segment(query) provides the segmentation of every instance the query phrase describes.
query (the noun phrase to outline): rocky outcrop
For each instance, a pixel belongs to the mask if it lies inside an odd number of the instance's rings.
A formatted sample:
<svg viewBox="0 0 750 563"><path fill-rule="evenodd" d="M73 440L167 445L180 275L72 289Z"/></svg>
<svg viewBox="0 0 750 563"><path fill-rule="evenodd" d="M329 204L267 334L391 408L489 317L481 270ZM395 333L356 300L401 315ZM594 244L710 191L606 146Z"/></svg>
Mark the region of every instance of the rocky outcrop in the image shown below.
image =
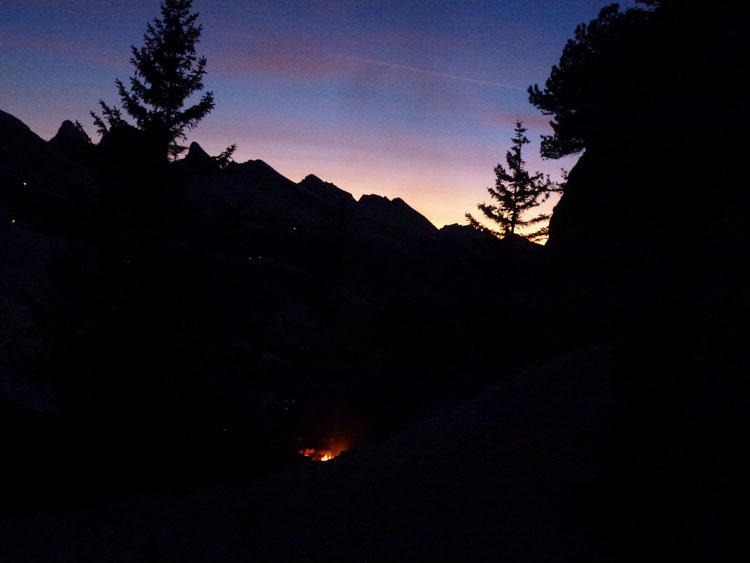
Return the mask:
<svg viewBox="0 0 750 563"><path fill-rule="evenodd" d="M111 127L102 137L96 148L96 154L101 166L114 176L124 179L128 178L132 180L145 174L153 174L155 170L163 168L163 163L158 159L159 152L152 150L146 136L137 128L129 124L122 124Z"/></svg>
<svg viewBox="0 0 750 563"><path fill-rule="evenodd" d="M500 240L490 233L479 230L469 225L461 225L457 224L446 225L440 229L440 237L446 244L462 254L482 254L491 249L498 251Z"/></svg>
<svg viewBox="0 0 750 563"><path fill-rule="evenodd" d="M678 325L711 326L717 317L735 318L738 310L749 311L750 233L745 226L750 193L743 185L740 163L746 158L747 102L740 89L713 87L732 75L743 40L741 7L709 12L691 3L657 2L641 27L628 33L612 33L612 41L622 46L614 51L602 50L596 66L578 68L569 61L556 77L567 76L578 107L569 108L563 120L570 126L560 128L563 138L575 130L576 112L583 121L590 111L601 117L578 130L585 140L585 152L571 171L565 191L550 220L548 250L558 260L559 286L568 292L575 316L588 309L591 317L610 318L627 333L636 333L648 327ZM617 73L614 81L605 81L600 71ZM712 38L699 46L694 41L698 36Z"/></svg>
<svg viewBox="0 0 750 563"><path fill-rule="evenodd" d="M424 249L424 245L434 245L438 238L438 230L427 219L412 208L400 198L389 199L383 196L371 194L361 196L354 210L351 221L353 236L358 240L373 247L397 249L401 253L410 254Z"/></svg>
<svg viewBox="0 0 750 563"><path fill-rule="evenodd" d="M728 283L733 275L750 265L745 258L750 240L745 224L750 195L738 179L742 174L736 163L745 159L747 122L746 99L739 88L714 88L733 73L743 41L742 7L709 12L689 3L653 2L655 9L647 11L637 29L590 32L612 40L597 54L589 54L596 63L587 68L588 55L582 51L560 69L553 70L552 79L570 89L571 99L561 104L573 103L561 116L560 137L580 135L585 141L585 152L571 171L565 191L551 219L548 249L561 258L561 263L586 276L603 271L610 280L609 291L627 293L629 288L656 282L664 296L689 284L688 293L705 293L705 284ZM700 46L694 42L697 36L712 37ZM588 114L600 116L584 126ZM612 72L612 82L602 78Z"/></svg>
<svg viewBox="0 0 750 563"><path fill-rule="evenodd" d="M436 228L427 219L412 208L399 197L390 200L386 197L373 194L362 196L358 202L358 215L364 220L389 225L395 228L427 232L433 232Z"/></svg>
<svg viewBox="0 0 750 563"><path fill-rule="evenodd" d="M49 142L49 144L66 156L79 161L84 161L92 157L94 148L91 140L85 132L77 127L72 121L65 120L61 125L56 134Z"/></svg>
<svg viewBox="0 0 750 563"><path fill-rule="evenodd" d="M355 200L351 194L339 188L330 182L326 182L314 175L310 174L303 179L297 186L308 192L323 206L328 207L353 206Z"/></svg>
<svg viewBox="0 0 750 563"><path fill-rule="evenodd" d="M218 171L219 167L217 162L196 142L192 142L184 159L179 164L188 168L193 173L202 173Z"/></svg>
<svg viewBox="0 0 750 563"><path fill-rule="evenodd" d="M57 184L56 175L51 169L59 168L60 164L59 160L46 142L33 132L22 122L13 116L0 110L0 180L6 189L20 187L37 187L41 185L48 187L50 183ZM39 166L42 162L50 164L47 166Z"/></svg>

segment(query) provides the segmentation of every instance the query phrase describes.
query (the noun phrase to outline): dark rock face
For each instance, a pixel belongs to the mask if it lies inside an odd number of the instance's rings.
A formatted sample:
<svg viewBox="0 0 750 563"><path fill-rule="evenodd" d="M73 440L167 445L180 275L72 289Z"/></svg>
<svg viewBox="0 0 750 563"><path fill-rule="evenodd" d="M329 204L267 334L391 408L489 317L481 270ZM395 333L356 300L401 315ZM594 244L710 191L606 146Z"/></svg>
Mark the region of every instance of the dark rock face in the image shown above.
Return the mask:
<svg viewBox="0 0 750 563"><path fill-rule="evenodd" d="M153 152L149 150L149 145L143 134L133 126L126 124L113 127L103 135L98 145L98 154L104 165L123 173L132 174L134 170L145 167L152 168L154 164Z"/></svg>
<svg viewBox="0 0 750 563"><path fill-rule="evenodd" d="M297 185L314 195L322 205L329 207L347 206L351 206L356 202L351 194L339 188L333 184L322 180L316 176L311 174L306 177Z"/></svg>
<svg viewBox="0 0 750 563"><path fill-rule="evenodd" d="M440 229L440 236L445 243L455 248L460 252L469 254L486 251L489 248L497 248L499 242L497 238L491 234L480 231L468 225L451 224L445 226Z"/></svg>
<svg viewBox="0 0 750 563"><path fill-rule="evenodd" d="M28 137L33 134L28 126L27 126L20 120L14 116L4 111L0 110L0 130L2 133L2 138L7 141L9 139Z"/></svg>
<svg viewBox="0 0 750 563"><path fill-rule="evenodd" d="M40 167L39 162L52 162L52 168L57 162L47 143L34 133L24 124L13 116L0 110L0 179L6 187L23 185L23 181L30 184L36 180L49 180L44 172L45 167Z"/></svg>
<svg viewBox="0 0 750 563"><path fill-rule="evenodd" d="M359 213L362 217L375 222L386 223L396 227L406 229L421 230L425 232L434 231L435 227L424 217L413 209L400 198L394 198L392 201L385 197L372 194L374 195L363 195L359 201Z"/></svg>
<svg viewBox="0 0 750 563"><path fill-rule="evenodd" d="M191 142L188 152L182 163L190 168L194 172L202 172L217 171L219 167L215 160L196 142Z"/></svg>
<svg viewBox="0 0 750 563"><path fill-rule="evenodd" d="M50 145L69 157L81 160L92 157L93 148L91 140L85 132L79 129L70 120L64 120L55 136L49 141Z"/></svg>
<svg viewBox="0 0 750 563"><path fill-rule="evenodd" d="M373 246L396 248L402 253L420 253L422 245L432 243L438 239L438 230L424 217L399 198L389 199L385 197L376 195L363 195L358 202L353 214L352 221L354 228L353 234L356 239Z"/></svg>
<svg viewBox="0 0 750 563"><path fill-rule="evenodd" d="M684 137L678 153L660 146L641 146L642 152L617 144L590 147L571 171L566 190L552 216L547 249L559 265L557 286L567 294L568 312L560 314L592 319L592 332L610 331L622 334L636 334L644 330L665 330L661 327L686 323L696 327L712 325L718 317L730 324L736 323L750 305L749 279L750 259L747 253L750 236L741 228L749 201L747 191L738 189L731 170L717 170L712 167L688 166L686 162L702 162L700 151L686 148ZM726 155L736 151L725 146Z"/></svg>
<svg viewBox="0 0 750 563"><path fill-rule="evenodd" d="M242 163L231 163L227 170L231 178L239 178L246 183L256 185L267 185L280 184L291 185L295 184L283 176L269 165L263 161L259 160L252 160Z"/></svg>
<svg viewBox="0 0 750 563"><path fill-rule="evenodd" d="M364 216L374 221L385 222L405 228L422 229L426 231L433 230L435 227L421 215L412 209L404 200L399 197L390 200L386 197L372 194L373 195L363 195L359 200L360 213Z"/></svg>
<svg viewBox="0 0 750 563"><path fill-rule="evenodd" d="M661 2L638 32L618 38L625 46L620 59L599 61L600 67L633 85L623 95L617 86L601 84L599 75L581 77L580 89L585 93L580 111L602 111L594 100L616 101L607 109L613 119L601 119L587 137L585 152L571 172L565 191L551 219L548 251L558 259L560 283L579 309L587 309L601 320L608 310L626 332L636 332L650 325L688 322L706 326L719 316L737 320L737 310L747 311L750 232L745 227L750 194L742 184L737 163L745 160L747 123L746 100L740 90L713 88L731 74L745 36L738 14L747 10L743 7L708 12L697 5ZM662 319L657 323L643 322L651 317ZM643 62L636 65L618 64L638 60ZM695 37L711 38L696 44Z"/></svg>
<svg viewBox="0 0 750 563"><path fill-rule="evenodd" d="M71 157L43 140L16 118L0 110L0 208L4 208L17 222L36 223L36 230L44 232L62 227L63 223L70 221L80 203L73 204L73 200L90 198L93 181L91 175L93 163L91 157L80 160Z"/></svg>
<svg viewBox="0 0 750 563"><path fill-rule="evenodd" d="M682 254L687 247L697 254L725 237L715 219L709 215L698 221L704 205L699 196L704 179L699 169L685 170L683 158L657 146L642 146L636 150L626 144L595 145L585 152L571 171L565 192L554 212L550 225L549 249L562 255L586 257L611 264L632 260L652 263L673 257L688 258ZM726 209L727 202L715 202Z"/></svg>
<svg viewBox="0 0 750 563"><path fill-rule="evenodd" d="M576 262L592 260L603 267L617 269L618 262L640 270L640 264L662 279L672 270L678 278L698 274L704 263L710 268L719 268L750 243L747 231L741 227L750 196L737 182L738 170L735 163L742 160L746 144L743 131L747 129L746 99L741 90L714 88L732 74L744 43L743 6L708 11L695 4L655 2L659 7L646 12L637 29L611 36L611 45L602 48L602 58L589 71L571 69L560 71L572 81L579 80L580 107L572 109L570 119L575 123L575 113L601 116L597 123L582 125L586 139L585 153L571 172L568 184L550 224L549 248ZM615 84L604 84L596 69L604 76L615 75ZM708 38L696 44L697 36Z"/></svg>

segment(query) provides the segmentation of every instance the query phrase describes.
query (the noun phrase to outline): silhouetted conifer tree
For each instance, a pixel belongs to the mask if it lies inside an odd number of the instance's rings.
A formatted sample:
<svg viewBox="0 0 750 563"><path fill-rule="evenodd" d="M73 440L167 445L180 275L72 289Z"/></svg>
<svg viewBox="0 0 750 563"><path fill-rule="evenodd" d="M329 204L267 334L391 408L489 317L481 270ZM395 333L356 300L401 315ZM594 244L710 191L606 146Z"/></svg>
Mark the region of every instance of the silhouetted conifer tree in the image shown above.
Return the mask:
<svg viewBox="0 0 750 563"><path fill-rule="evenodd" d="M197 57L195 48L203 27L195 24L199 13L191 13L192 0L164 0L161 6L161 17L148 24L144 39L144 46L139 49L133 46L131 62L136 70L128 88L117 78L116 83L124 110L135 120L139 129L144 132L153 149L161 156L174 158L186 148L177 143L178 139L185 139L185 131L191 129L215 107L213 92L206 92L197 103L183 109L188 98L203 89L203 77L206 72L206 57ZM120 110L100 101L104 119L92 112L98 131L102 134L108 131L107 123L111 127L124 124Z"/></svg>
<svg viewBox="0 0 750 563"><path fill-rule="evenodd" d="M237 148L237 144L234 143L229 146L219 155L214 158L218 165L220 169L224 169L231 163L233 159L233 155Z"/></svg>
<svg viewBox="0 0 750 563"><path fill-rule="evenodd" d="M541 214L529 219L524 219L524 214L547 199L551 193L559 189L547 176L540 172L530 174L525 168L525 163L522 157L522 147L530 142L525 135L526 130L520 121L516 121L515 132L512 148L506 152L507 169L500 163L495 168L496 181L495 186L487 188L492 199L496 200L497 204L482 203L477 206L486 218L500 225L500 232L483 226L468 212L466 217L470 224L476 228L489 231L499 236L520 235L534 241L547 235L547 226L530 233L518 233L517 230L537 225L549 219L549 214Z"/></svg>
<svg viewBox="0 0 750 563"><path fill-rule="evenodd" d="M574 37L566 43L559 63L553 66L543 90L536 84L528 88L529 101L546 115L554 116L551 124L555 135L543 137L541 151L542 157L555 159L580 152L601 137L630 127L643 115L649 115L652 109L642 102L651 85L654 53L644 46L653 44L644 33L655 11L676 4L670 0L637 0L646 8L634 7L621 12L617 3L602 9L595 20L577 26ZM664 67L659 66L654 83L660 83ZM639 103L641 107L632 112L623 110ZM654 87L651 98L658 93Z"/></svg>
<svg viewBox="0 0 750 563"><path fill-rule="evenodd" d="M111 128L126 125L127 123L122 117L121 109L109 106L102 100L99 101L103 117L100 116L93 111L90 112L97 130L97 133L102 136L107 133L108 133Z"/></svg>

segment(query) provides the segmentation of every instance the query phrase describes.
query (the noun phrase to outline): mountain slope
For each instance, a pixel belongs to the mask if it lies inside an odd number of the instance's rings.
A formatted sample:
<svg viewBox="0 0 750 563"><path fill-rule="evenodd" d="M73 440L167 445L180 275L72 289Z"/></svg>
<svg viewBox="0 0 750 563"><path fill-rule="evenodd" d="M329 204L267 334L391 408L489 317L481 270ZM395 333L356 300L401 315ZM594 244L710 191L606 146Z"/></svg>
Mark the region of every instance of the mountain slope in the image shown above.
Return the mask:
<svg viewBox="0 0 750 563"><path fill-rule="evenodd" d="M385 561L424 560L437 561L632 561L635 556L654 561L686 557L696 560L729 554L733 534L727 496L740 468L733 444L744 418L736 387L712 388L707 352L724 354L726 369L742 358L738 343L694 346L697 352L686 358L678 348L660 343L661 360L650 362L653 343L585 348L496 385L461 406L422 421L381 444L358 448L326 464L311 464L274 475L250 487L214 490L177 499L141 498L100 510L41 518L32 522L21 519L2 522L10 561L135 560L172 561L341 561L362 560ZM666 367L677 371L665 381L657 378Z"/></svg>

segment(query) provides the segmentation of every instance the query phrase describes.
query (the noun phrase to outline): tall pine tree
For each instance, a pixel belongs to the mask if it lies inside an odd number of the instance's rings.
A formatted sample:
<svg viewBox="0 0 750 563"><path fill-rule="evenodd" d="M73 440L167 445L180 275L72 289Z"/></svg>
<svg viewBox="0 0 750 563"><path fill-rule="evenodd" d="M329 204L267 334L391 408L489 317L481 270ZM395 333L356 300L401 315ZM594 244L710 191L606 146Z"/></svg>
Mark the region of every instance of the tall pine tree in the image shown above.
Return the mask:
<svg viewBox="0 0 750 563"><path fill-rule="evenodd" d="M195 47L202 31L202 26L195 24L199 13L191 13L192 0L164 0L161 6L161 17L148 24L142 48L132 47L132 57L130 61L136 69L129 88L120 80L115 80L124 110L136 121L137 126L144 134L151 147L161 158L175 157L185 149L177 141L186 139L185 132L194 128L215 106L213 92L206 92L197 103L186 108L184 106L189 97L203 89L203 78L206 72L206 57L197 57ZM119 108L112 108L100 100L104 117L110 127L125 124ZM102 134L109 129L102 118L92 112L95 123Z"/></svg>
<svg viewBox="0 0 750 563"><path fill-rule="evenodd" d="M520 235L531 240L537 240L547 235L547 226L532 232L517 232L521 229L536 226L549 219L549 214L542 214L526 219L525 214L546 200L552 192L559 191L558 186L552 182L548 176L540 172L530 174L525 168L525 163L522 157L522 147L530 142L525 135L527 130L520 121L516 121L512 148L506 152L507 169L500 163L494 169L496 177L495 186L487 188L490 195L497 203L493 204L480 203L476 206L486 218L500 226L499 232L485 227L468 212L466 217L470 224L476 228L489 231L498 236Z"/></svg>

